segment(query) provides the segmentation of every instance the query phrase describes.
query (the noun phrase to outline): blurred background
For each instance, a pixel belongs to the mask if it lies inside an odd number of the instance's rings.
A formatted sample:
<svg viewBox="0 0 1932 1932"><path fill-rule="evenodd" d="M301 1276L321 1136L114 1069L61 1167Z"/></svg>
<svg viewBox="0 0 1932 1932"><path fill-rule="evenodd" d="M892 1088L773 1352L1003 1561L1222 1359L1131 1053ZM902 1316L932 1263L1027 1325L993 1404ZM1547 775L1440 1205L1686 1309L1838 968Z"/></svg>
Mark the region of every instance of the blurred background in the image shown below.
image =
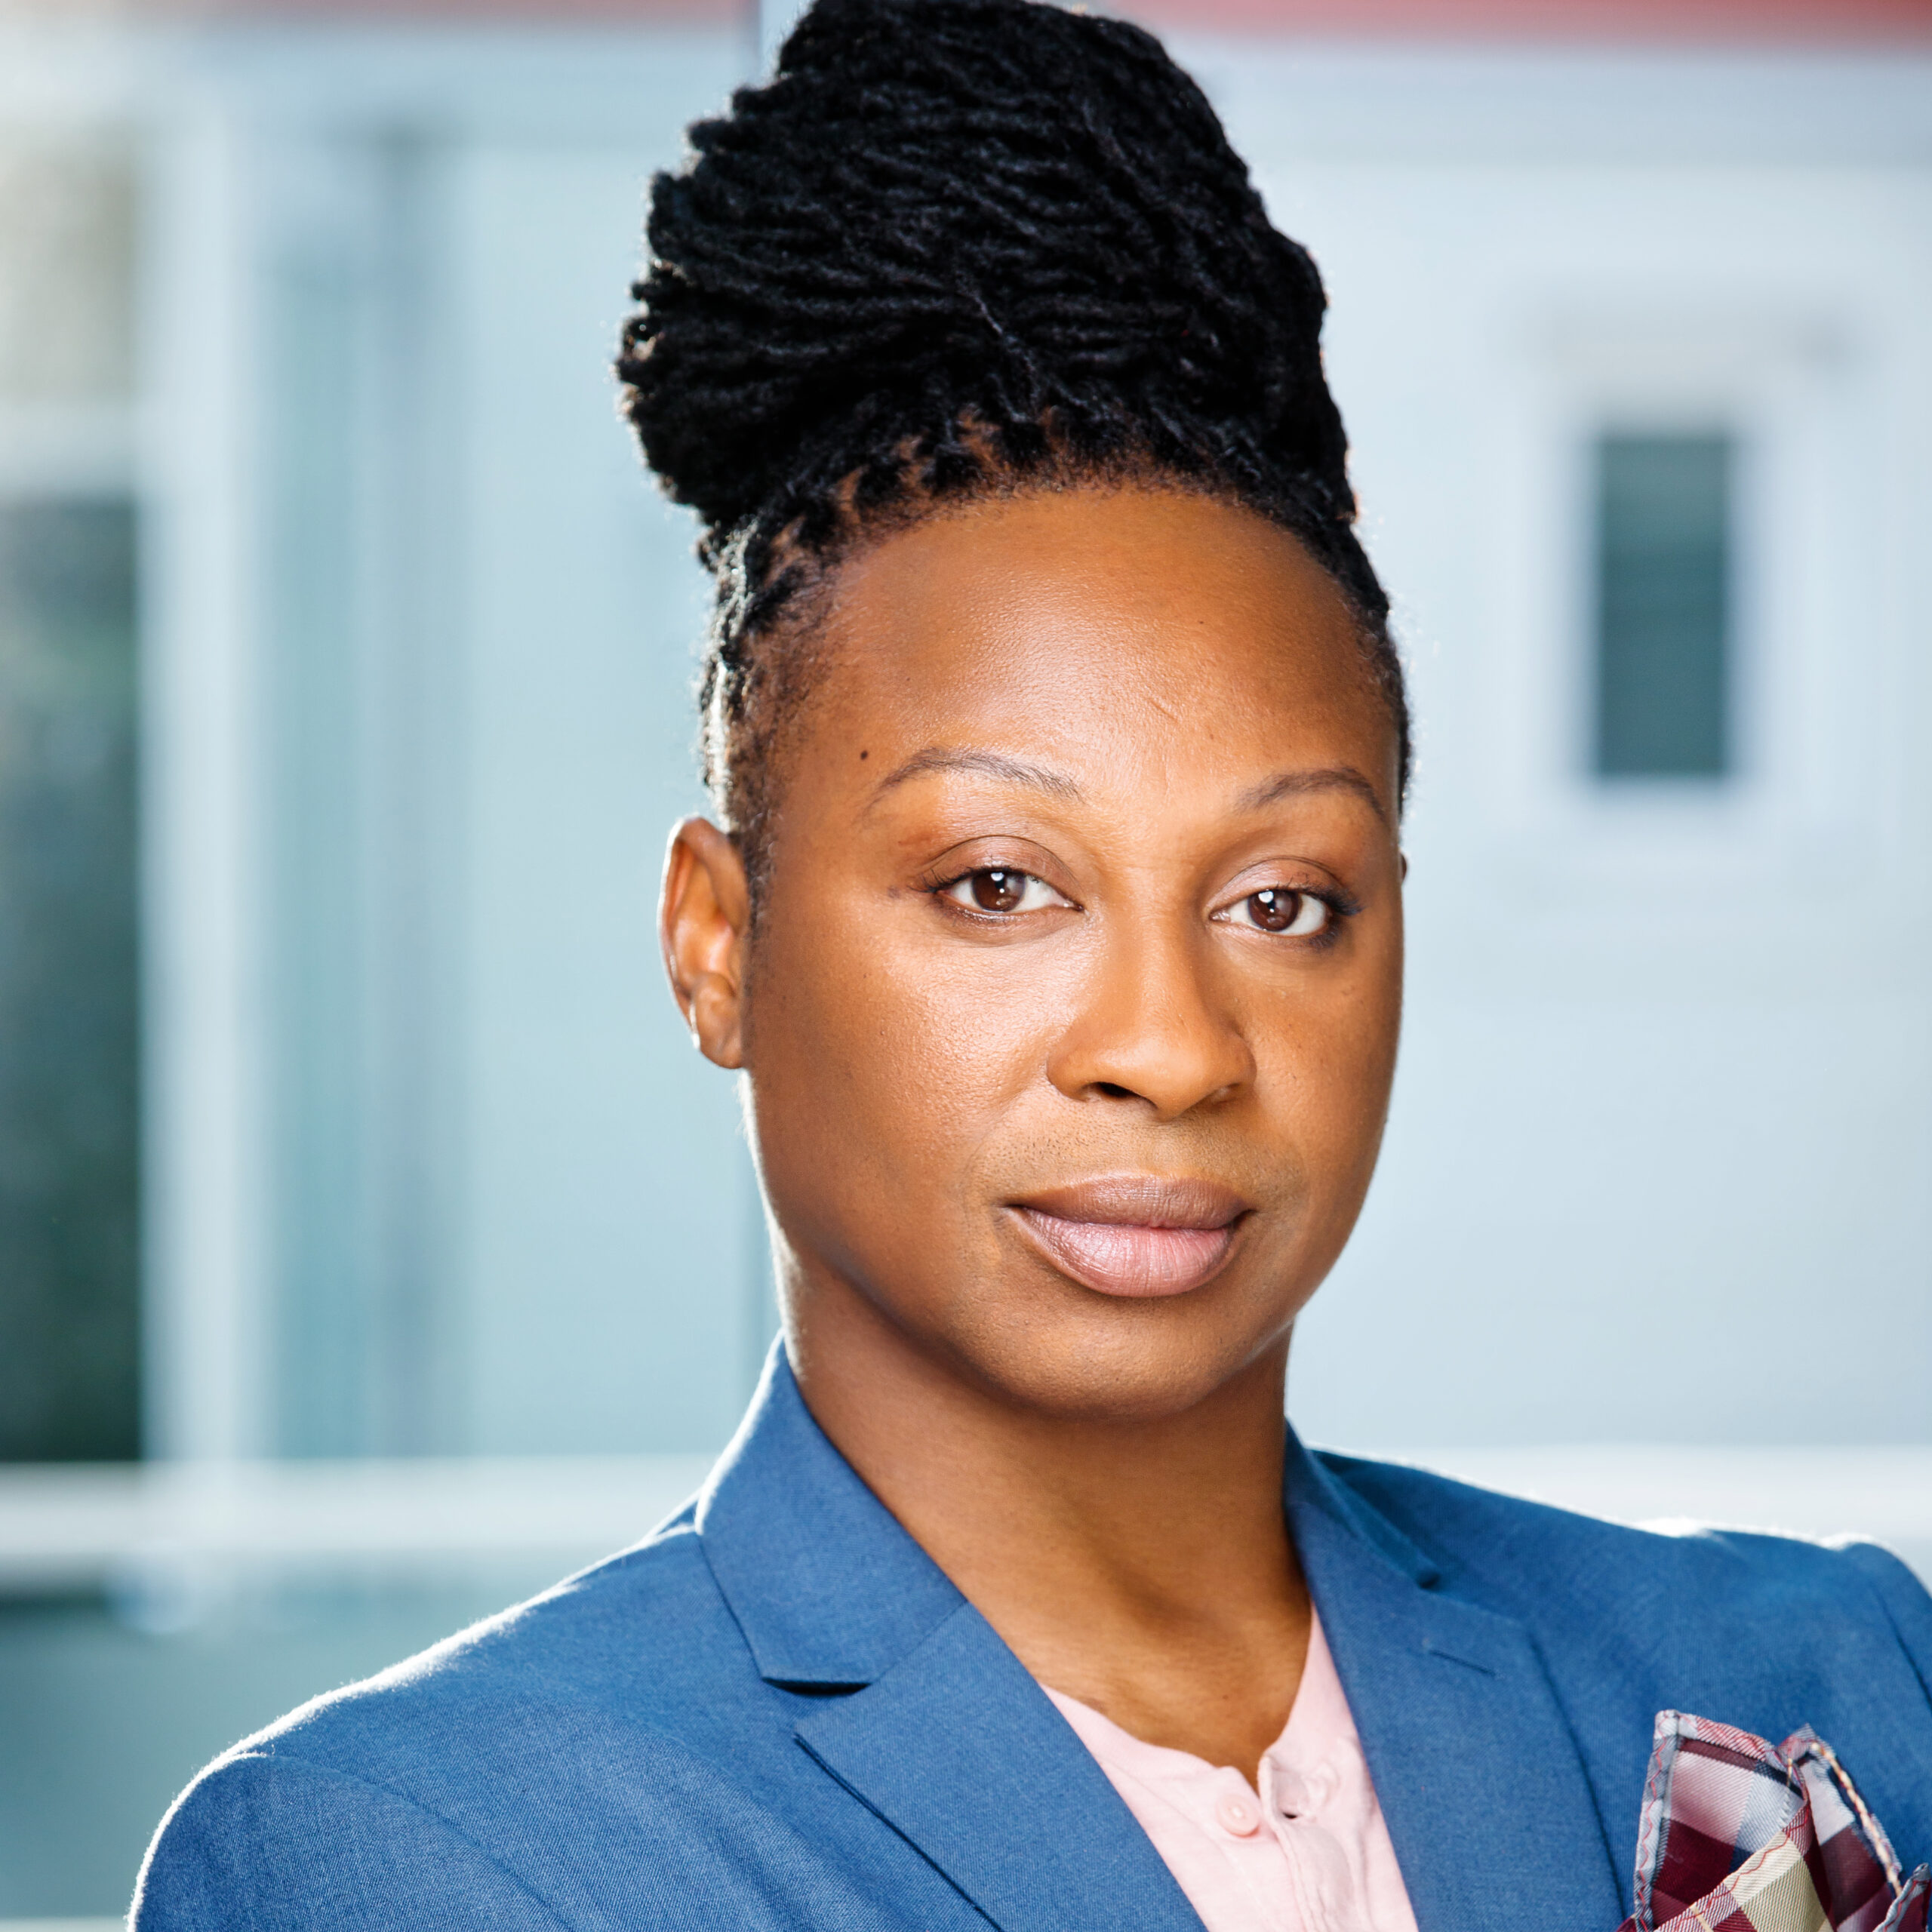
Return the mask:
<svg viewBox="0 0 1932 1932"><path fill-rule="evenodd" d="M640 1535L692 1488L734 1424L774 1325L764 1237L729 1082L691 1051L660 984L651 902L666 826L697 801L691 690L706 605L688 525L640 475L608 374L651 174L765 57L783 19L728 0L425 0L424 5L0 4L0 1921L109 1918L123 1910L147 1833L196 1764L252 1727ZM1632 1520L1676 1515L1878 1534L1932 1574L1932 0L1148 0L1331 288L1330 371L1352 431L1369 544L1395 595L1420 712L1410 1017L1386 1158L1358 1236L1297 1337L1290 1408L1313 1440L1401 1455Z"/></svg>

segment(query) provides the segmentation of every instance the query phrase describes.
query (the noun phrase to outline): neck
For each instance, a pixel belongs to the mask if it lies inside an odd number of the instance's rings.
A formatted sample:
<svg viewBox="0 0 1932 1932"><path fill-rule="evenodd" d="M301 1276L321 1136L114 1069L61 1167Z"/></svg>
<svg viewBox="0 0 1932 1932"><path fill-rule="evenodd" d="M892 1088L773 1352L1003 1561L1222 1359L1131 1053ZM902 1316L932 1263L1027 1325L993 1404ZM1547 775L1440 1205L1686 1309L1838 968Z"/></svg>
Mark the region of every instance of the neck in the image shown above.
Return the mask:
<svg viewBox="0 0 1932 1932"><path fill-rule="evenodd" d="M1261 1755L1280 1734L1299 1683L1309 1628L1309 1601L1286 1527L1281 1500L1286 1337L1189 1409L1144 1420L1068 1417L1017 1407L915 1344L844 1284L798 1284L791 1296L787 1343L804 1398L819 1424L868 1485L1041 1682L1097 1709L1139 1737L1255 1774Z"/></svg>

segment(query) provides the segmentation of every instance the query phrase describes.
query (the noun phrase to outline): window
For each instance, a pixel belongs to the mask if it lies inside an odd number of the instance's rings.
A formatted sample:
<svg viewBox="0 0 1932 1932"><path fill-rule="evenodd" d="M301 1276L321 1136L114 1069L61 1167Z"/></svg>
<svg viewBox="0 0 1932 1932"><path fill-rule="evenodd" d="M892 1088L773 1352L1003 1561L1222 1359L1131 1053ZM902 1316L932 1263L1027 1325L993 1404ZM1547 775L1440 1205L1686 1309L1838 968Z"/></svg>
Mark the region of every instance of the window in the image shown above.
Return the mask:
<svg viewBox="0 0 1932 1932"><path fill-rule="evenodd" d="M131 485L133 181L125 158L104 148L0 147L0 1460L125 1459L139 1454L140 1079L137 778L137 512Z"/></svg>
<svg viewBox="0 0 1932 1932"><path fill-rule="evenodd" d="M137 1384L138 1062L133 509L125 500L0 503L0 1457L129 1457L137 1453Z"/></svg>
<svg viewBox="0 0 1932 1932"><path fill-rule="evenodd" d="M1594 770L1601 779L1724 779L1733 769L1730 558L1734 448L1729 436L1710 435L1608 434L1599 438L1595 451L1595 626Z"/></svg>

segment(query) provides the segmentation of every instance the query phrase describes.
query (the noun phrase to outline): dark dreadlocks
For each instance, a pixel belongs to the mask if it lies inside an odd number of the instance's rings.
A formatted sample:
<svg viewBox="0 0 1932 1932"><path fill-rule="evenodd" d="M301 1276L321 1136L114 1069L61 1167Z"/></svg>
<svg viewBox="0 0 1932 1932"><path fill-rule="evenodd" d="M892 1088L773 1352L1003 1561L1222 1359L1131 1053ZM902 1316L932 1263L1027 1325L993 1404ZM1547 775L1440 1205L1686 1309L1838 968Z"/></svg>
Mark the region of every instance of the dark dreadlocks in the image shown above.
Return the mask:
<svg viewBox="0 0 1932 1932"><path fill-rule="evenodd" d="M1145 31L1028 0L816 0L786 43L772 83L737 91L728 115L693 126L691 163L653 182L648 263L617 365L643 452L675 499L696 508L719 598L702 693L707 778L757 879L770 810L772 734L801 689L803 645L766 640L847 545L948 498L1111 477L1162 481L1237 500L1294 534L1337 583L1358 617L1370 669L1392 714L1405 788L1411 755L1404 678L1387 630L1388 601L1356 537L1343 429L1321 366L1323 287L1308 254L1276 231L1204 96Z"/></svg>

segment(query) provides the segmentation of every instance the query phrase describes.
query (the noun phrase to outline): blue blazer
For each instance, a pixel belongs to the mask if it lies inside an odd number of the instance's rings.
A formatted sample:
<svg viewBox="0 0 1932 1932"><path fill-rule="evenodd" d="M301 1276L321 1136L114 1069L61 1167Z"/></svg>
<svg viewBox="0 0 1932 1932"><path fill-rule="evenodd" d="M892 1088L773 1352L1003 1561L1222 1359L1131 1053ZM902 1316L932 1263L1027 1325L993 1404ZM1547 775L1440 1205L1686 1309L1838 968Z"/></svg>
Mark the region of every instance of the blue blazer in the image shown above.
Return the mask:
<svg viewBox="0 0 1932 1932"><path fill-rule="evenodd" d="M851 1929L851 1932L1201 1932L1197 1916L1105 1777L1012 1653L870 1493L811 1420L780 1352L736 1440L697 1501L638 1547L367 1682L315 1701L216 1761L184 1794L159 1830L137 1894L136 1932L288 1928L426 1932L426 1927ZM1932 1600L1897 1560L1870 1545L1836 1550L1754 1534L1649 1535L1492 1494L1407 1469L1309 1454L1290 1441L1285 1491L1293 1534L1350 1703L1421 1932L1613 1932L1631 1909L1632 1863L1654 1713L1675 1706L1778 1740L1807 1721L1835 1746L1909 1866L1932 1855Z"/></svg>

